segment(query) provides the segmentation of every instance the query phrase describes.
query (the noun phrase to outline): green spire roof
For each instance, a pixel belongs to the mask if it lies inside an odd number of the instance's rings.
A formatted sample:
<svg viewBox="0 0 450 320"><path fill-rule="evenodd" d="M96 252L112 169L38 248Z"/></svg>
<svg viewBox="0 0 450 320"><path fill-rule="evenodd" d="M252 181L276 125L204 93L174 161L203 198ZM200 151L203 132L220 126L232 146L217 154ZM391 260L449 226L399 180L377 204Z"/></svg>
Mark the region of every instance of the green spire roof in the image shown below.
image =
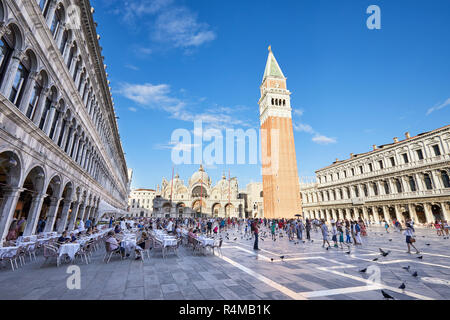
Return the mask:
<svg viewBox="0 0 450 320"><path fill-rule="evenodd" d="M271 48L269 45L269 54L267 60L264 74L263 79L263 81L268 77L280 78L285 79L285 78L271 50Z"/></svg>

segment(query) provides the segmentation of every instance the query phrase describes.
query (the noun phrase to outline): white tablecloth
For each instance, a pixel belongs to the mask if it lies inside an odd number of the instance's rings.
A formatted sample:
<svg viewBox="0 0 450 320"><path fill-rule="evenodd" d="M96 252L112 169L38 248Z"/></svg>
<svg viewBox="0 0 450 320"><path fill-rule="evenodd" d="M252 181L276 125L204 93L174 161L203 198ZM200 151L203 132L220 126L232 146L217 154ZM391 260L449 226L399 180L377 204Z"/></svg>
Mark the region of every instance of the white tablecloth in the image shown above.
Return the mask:
<svg viewBox="0 0 450 320"><path fill-rule="evenodd" d="M201 236L198 236L197 239L203 246L209 245L213 246L214 244L214 239Z"/></svg>
<svg viewBox="0 0 450 320"><path fill-rule="evenodd" d="M14 256L19 248L18 246L13 246L15 247L0 247L0 258L4 258Z"/></svg>
<svg viewBox="0 0 450 320"><path fill-rule="evenodd" d="M78 243L70 243L66 244L62 244L60 247L59 252L59 256L60 258L63 254L67 254L73 261L75 255L78 251L80 248L80 244Z"/></svg>

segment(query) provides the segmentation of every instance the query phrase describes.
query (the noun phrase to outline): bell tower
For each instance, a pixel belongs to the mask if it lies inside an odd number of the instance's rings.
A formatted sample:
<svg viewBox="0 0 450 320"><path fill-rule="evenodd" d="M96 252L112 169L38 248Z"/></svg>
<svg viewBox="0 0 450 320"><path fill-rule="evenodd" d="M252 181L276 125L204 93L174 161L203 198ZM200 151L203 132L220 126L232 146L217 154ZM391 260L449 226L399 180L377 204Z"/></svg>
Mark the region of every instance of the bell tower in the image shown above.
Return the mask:
<svg viewBox="0 0 450 320"><path fill-rule="evenodd" d="M294 218L296 214L301 214L301 199L292 122L290 96L291 92L287 90L286 79L273 54L270 46L262 83L260 87L261 96L258 103L260 108L260 120L262 143L262 163L264 214L265 218Z"/></svg>

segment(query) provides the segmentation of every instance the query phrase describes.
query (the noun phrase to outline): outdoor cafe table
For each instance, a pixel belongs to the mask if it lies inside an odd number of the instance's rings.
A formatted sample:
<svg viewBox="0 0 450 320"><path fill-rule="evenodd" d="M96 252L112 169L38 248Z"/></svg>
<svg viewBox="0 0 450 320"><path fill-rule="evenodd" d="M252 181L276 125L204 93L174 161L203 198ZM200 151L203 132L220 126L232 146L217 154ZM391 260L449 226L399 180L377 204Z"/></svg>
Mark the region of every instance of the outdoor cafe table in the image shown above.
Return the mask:
<svg viewBox="0 0 450 320"><path fill-rule="evenodd" d="M205 237L203 236L198 236L197 239L203 246L211 245L212 247L214 244L214 239Z"/></svg>
<svg viewBox="0 0 450 320"><path fill-rule="evenodd" d="M59 249L59 258L60 258L65 254L67 254L70 258L72 260L74 259L75 255L78 251L80 248L80 244L78 243L68 243L66 244L62 244Z"/></svg>
<svg viewBox="0 0 450 320"><path fill-rule="evenodd" d="M13 246L11 247L0 247L0 258L7 257L9 257L15 255L15 254L19 248L19 246Z"/></svg>

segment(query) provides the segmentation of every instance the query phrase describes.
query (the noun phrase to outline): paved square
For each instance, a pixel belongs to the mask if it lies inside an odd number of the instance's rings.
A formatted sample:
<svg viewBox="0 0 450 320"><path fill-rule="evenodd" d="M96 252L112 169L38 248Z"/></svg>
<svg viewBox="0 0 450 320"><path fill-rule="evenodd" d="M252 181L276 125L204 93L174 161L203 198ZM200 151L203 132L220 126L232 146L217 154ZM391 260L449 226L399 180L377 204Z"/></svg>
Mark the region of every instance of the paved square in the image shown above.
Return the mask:
<svg viewBox="0 0 450 320"><path fill-rule="evenodd" d="M44 259L39 255L37 261L27 262L24 266L12 272L7 264L0 269L0 299L189 299L196 300L219 299L248 299L252 300L289 299L383 299L381 288L398 300L421 299L450 299L450 240L439 237L431 229L416 229L417 246L422 251L420 255L407 254L403 235L397 232L385 233L381 227L371 227L362 247L351 247L351 251L333 248L323 249L319 232L312 231L312 243L299 241L289 242L286 235L273 242L269 236L260 240L260 250L257 254L252 248L253 240L247 240L235 231L229 231L229 240L225 239L222 249L222 254L210 255L193 254L192 249L187 247L180 248L178 256L171 254L163 259L160 252L154 252L144 262L131 259L121 260L115 256L108 265L102 262L104 249L100 248L93 256L90 265L78 261L81 271L81 290L68 290L66 282L70 274L66 273L69 264L63 264L58 268L53 261L43 265ZM380 256L379 248L391 253L385 257ZM405 290L397 288L403 283L407 286ZM262 228L262 236L268 230ZM365 274L359 271L367 268ZM411 276L417 271L418 277ZM411 270L402 269L409 266Z"/></svg>

